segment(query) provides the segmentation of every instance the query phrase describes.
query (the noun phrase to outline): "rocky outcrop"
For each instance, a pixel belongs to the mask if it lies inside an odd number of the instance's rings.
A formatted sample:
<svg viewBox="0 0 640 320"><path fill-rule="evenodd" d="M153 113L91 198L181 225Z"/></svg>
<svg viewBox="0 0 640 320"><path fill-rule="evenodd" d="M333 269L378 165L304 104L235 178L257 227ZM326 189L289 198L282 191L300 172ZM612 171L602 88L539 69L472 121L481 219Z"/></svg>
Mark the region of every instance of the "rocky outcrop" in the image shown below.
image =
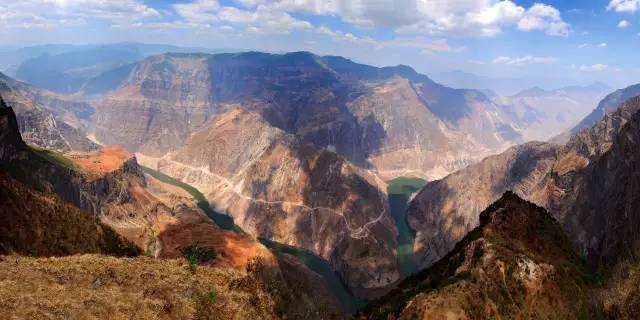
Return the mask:
<svg viewBox="0 0 640 320"><path fill-rule="evenodd" d="M545 190L541 182L553 168L560 152L560 147L537 142L533 142L513 147L501 154L489 157L477 164L461 170L442 179L427 184L411 201L407 210L407 217L410 227L417 232L414 249L419 265L429 266L449 252L455 244L479 223L477 214L500 196L501 192L512 190L520 195L527 195L528 199Z"/></svg>
<svg viewBox="0 0 640 320"><path fill-rule="evenodd" d="M56 95L14 80L0 73L0 93L4 98L6 103L13 108L16 113L21 134L27 143L44 148L62 151L77 150L89 150L97 148L97 145L89 140L83 135L82 130L86 125L80 117L85 117L84 122L93 109L85 103L76 102L69 98L63 98ZM69 120L74 126L64 121Z"/></svg>
<svg viewBox="0 0 640 320"><path fill-rule="evenodd" d="M205 194L215 209L229 214L240 227L254 236L309 250L329 261L356 294L367 296L383 292L400 277L395 256L397 232L390 214L386 196L380 189L382 183L373 176L353 166L333 152L317 149L301 142L295 137L271 126L258 114L240 110L233 110L223 115L204 129L191 136L182 147L160 159L138 156L143 163L192 185Z"/></svg>
<svg viewBox="0 0 640 320"><path fill-rule="evenodd" d="M350 154L348 158L358 158L357 152L364 154L371 167L384 179L390 179L399 176L425 176L430 179L436 178L480 160L479 156L489 153L489 149L482 147L469 136L454 129L431 112L409 80L397 77L374 86L366 93L346 105L357 121L357 125L360 129L359 137L354 140L364 143L359 150L354 150L354 154ZM338 135L331 140L349 144L351 141L342 141ZM341 149L331 144L336 150ZM343 134L339 130L336 135ZM317 134L314 132L306 134Z"/></svg>
<svg viewBox="0 0 640 320"><path fill-rule="evenodd" d="M580 131L564 146L541 143L531 143L513 148L502 154L490 157L477 164L460 171L441 180L430 183L416 195L407 212L410 226L417 231L416 252L423 266L428 266L453 248L454 243L479 223L476 217L482 206L487 205L499 197L502 192L512 190L522 197L548 209L560 222L581 254L589 258L593 266L599 265L601 260L612 260L621 253L609 254L602 246L607 237L617 238L620 232L609 229L604 222L617 220L624 225L633 225L634 217L630 212L620 213L620 206L625 207L628 200L612 196L609 192L626 192L634 182L627 180L613 183L610 179L633 178L633 169L627 167L635 156L635 152L628 148L623 153L619 148L624 148L625 137L632 138L630 130L635 127L630 121L640 108L640 97L627 100L617 111L607 115L591 128ZM628 168L627 174L616 171L620 168ZM633 251L634 245L627 245L627 249ZM613 206L596 210L602 205ZM616 187L619 182L626 186ZM613 148L618 151L615 157ZM611 181L604 186L604 181Z"/></svg>
<svg viewBox="0 0 640 320"><path fill-rule="evenodd" d="M455 248L431 267L404 280L388 295L370 304L361 314L361 318L372 319L433 319L548 318L561 319L592 318L600 316L596 306L591 305L590 290L591 283L586 270L561 227L547 211L523 200L513 193L508 192L480 214L478 226L456 244Z"/></svg>

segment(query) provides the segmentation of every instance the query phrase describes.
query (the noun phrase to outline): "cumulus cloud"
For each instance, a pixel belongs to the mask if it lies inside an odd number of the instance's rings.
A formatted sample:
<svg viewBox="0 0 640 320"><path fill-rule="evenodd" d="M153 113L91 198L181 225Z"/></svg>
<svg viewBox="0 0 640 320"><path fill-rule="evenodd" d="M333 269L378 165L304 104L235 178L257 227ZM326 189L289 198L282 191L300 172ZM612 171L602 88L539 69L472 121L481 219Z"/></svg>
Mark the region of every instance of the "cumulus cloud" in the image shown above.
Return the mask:
<svg viewBox="0 0 640 320"><path fill-rule="evenodd" d="M553 57L539 57L533 56L527 55L529 56L515 57L501 56L496 58L492 61L494 64L515 65L523 65L533 63L551 63L557 61L557 59Z"/></svg>
<svg viewBox="0 0 640 320"><path fill-rule="evenodd" d="M640 9L640 0L611 0L607 6L607 10L613 10L617 12L629 12L633 13Z"/></svg>
<svg viewBox="0 0 640 320"><path fill-rule="evenodd" d="M544 32L547 34L555 36L567 36L570 31L570 25L562 20L560 13L555 7L543 4L537 3L528 9L518 23L518 29L525 31L539 30Z"/></svg>
<svg viewBox="0 0 640 320"><path fill-rule="evenodd" d="M31 29L35 28L48 29L60 26L85 24L87 19L98 19L110 21L115 23L140 21L145 19L160 18L160 14L157 10L148 6L141 0L126 0L114 1L92 0L23 0L19 1L5 0L0 0L0 26L9 29L16 28Z"/></svg>
<svg viewBox="0 0 640 320"><path fill-rule="evenodd" d="M112 20L112 24L119 27L136 26L142 27L215 28L220 25L230 25L237 30L271 33L287 33L293 30L316 30L312 24L296 14L335 17L359 28L389 28L400 33L409 33L417 36L430 35L494 36L513 26L522 31L538 31L555 36L566 36L570 31L570 25L563 21L558 10L551 6L537 3L528 8L517 4L512 0L319 0L234 0L223 3L217 0L193 0L171 6L174 11L164 14L164 19L153 19L161 16L160 12L146 5L143 0L120 0L116 1L96 0L0 0L0 23L17 25L50 27L75 20L96 18ZM352 37L345 33L341 37Z"/></svg>
<svg viewBox="0 0 640 320"><path fill-rule="evenodd" d="M626 29L627 28L631 25L629 21L625 20L621 20L618 24L618 27L622 29Z"/></svg>
<svg viewBox="0 0 640 320"><path fill-rule="evenodd" d="M242 1L243 5L256 7L249 10L230 6L222 6L215 0L197 0L193 2L182 4L175 4L174 8L177 14L190 24L195 24L207 26L214 23L221 22L244 26L246 31L254 33L286 33L296 29L312 29L313 25L307 21L295 18L285 11L269 5L258 0L250 1Z"/></svg>
<svg viewBox="0 0 640 320"><path fill-rule="evenodd" d="M542 4L535 4L528 9L510 0L382 0L375 1L357 0L235 0L242 6L253 9L264 7L291 13L296 12L325 16L335 16L350 24L365 28L376 28L380 27L391 28L402 33L442 35L494 36L501 32L505 27L514 26L523 31L541 31L553 36L566 36L570 31L570 25L563 21L558 10L551 6Z"/></svg>

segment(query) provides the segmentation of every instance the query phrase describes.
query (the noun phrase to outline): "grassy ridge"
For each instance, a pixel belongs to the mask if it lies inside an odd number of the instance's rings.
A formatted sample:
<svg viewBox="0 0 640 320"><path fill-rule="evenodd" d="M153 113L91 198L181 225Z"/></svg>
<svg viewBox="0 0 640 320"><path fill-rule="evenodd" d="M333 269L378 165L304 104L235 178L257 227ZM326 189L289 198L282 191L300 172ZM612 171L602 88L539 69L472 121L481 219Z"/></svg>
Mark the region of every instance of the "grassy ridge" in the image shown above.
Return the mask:
<svg viewBox="0 0 640 320"><path fill-rule="evenodd" d="M77 167L73 161L65 157L62 153L46 149L41 148L34 145L28 145L28 147L32 152L46 160L55 164L57 164L76 171Z"/></svg>

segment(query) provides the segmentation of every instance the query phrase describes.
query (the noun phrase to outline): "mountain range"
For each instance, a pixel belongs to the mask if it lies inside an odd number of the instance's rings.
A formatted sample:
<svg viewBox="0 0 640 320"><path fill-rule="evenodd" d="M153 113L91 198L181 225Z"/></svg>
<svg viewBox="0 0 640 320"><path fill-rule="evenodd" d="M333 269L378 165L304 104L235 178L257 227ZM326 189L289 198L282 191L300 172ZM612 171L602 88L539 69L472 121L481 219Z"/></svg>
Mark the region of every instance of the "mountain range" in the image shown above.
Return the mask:
<svg viewBox="0 0 640 320"><path fill-rule="evenodd" d="M113 312L122 318L137 309L144 318L202 318L206 315L225 318L342 319L347 313L363 319L608 318L635 318L638 304L635 270L640 242L635 234L638 154L634 144L640 128L640 94L636 85L613 92L601 84L552 90L531 88L505 98L484 90L448 88L407 66L373 67L335 56L320 56L307 52L276 54L256 52L228 53L159 53L172 48L136 47L134 55L112 53L112 48L96 47L27 59L19 68L22 82L0 74L0 177L4 227L0 242L0 259L27 287L13 289L19 300L6 298L9 314L19 318L29 314L44 316L37 300L27 294L31 287L53 292L55 281L67 291L48 304L76 317L78 305L87 304L86 313L96 317L106 316L103 306L118 302L123 307ZM398 213L386 190L391 180L427 183L416 192L407 188L408 210ZM406 273L405 261L413 261L420 271ZM41 272L51 255L50 272ZM79 299L93 291L91 303ZM11 278L10 273L0 273L0 281Z"/></svg>

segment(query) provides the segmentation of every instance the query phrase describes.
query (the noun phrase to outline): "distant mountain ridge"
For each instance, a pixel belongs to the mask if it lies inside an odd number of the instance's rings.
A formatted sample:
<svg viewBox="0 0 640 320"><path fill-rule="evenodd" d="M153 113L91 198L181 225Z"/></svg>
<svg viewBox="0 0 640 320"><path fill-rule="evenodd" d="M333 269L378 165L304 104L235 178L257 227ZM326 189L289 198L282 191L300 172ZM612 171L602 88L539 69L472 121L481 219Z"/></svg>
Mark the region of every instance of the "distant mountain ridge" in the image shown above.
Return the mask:
<svg viewBox="0 0 640 320"><path fill-rule="evenodd" d="M74 94L81 93L85 95L101 94L116 89L120 79L117 71L150 56L170 52L221 52L221 49L195 48L182 47L170 45L124 42L111 44L74 46L68 45L34 47L5 52L6 57L4 61L15 61L10 74L18 79L47 90L65 94ZM237 49L225 49L229 52L240 51ZM4 54L0 51L0 62ZM104 82L110 82L107 86ZM15 54L16 58L12 59Z"/></svg>
<svg viewBox="0 0 640 320"><path fill-rule="evenodd" d="M587 86L569 86L551 90L546 90L539 87L534 87L523 90L512 96L495 98L494 100L511 118L513 124L523 136L525 141L535 140L544 141L550 139L572 127L586 116L610 90L607 86L601 83L596 82Z"/></svg>
<svg viewBox="0 0 640 320"><path fill-rule="evenodd" d="M96 120L96 138L107 143L120 141L129 148L139 148L143 137L147 140L157 138L153 124L162 117L176 117L169 114L171 108L145 114L152 125L132 135L124 128L117 130L108 127L118 112L112 112L112 108L126 108L134 104L147 110L149 106L139 105L152 98L163 103L181 103L187 110L187 119L191 119L191 125L179 125L176 143L184 138L205 121L237 103L246 101L242 108L259 112L271 124L287 132L299 135L305 140L321 147L329 147L353 162L366 167L368 155L376 155L382 149L410 151L416 148L402 145L385 145L384 138L393 139L395 133L380 131L380 121L394 121L382 118L359 105L367 100L356 98L384 92L411 110L424 113L412 125L434 122L429 131L394 126L383 130L406 130L411 139L424 135L420 140L435 147L430 150L416 149L421 152L438 150L444 141L452 140L450 155L442 154L444 160L434 162L423 154L416 156L416 163L406 169L433 179L474 161L494 150L500 150L520 140L518 133L504 120L500 108L479 91L446 88L405 66L378 68L355 63L340 57L320 57L304 52L276 55L252 52L238 54L201 55L197 54L170 54L149 58L137 65L119 90L104 98L98 109ZM394 113L389 101L378 106L395 118L403 116ZM155 96L159 85L170 91L171 95ZM181 88L175 87L179 78L189 82L188 87ZM407 166L399 163L390 168L380 170L391 172ZM408 82L391 84L394 78L403 78ZM442 131L440 141L430 137L432 131L435 136ZM115 131L123 131L117 138L108 136ZM154 147L152 153L164 153L163 149ZM181 101L181 95L190 99ZM130 127L138 126L132 122Z"/></svg>

